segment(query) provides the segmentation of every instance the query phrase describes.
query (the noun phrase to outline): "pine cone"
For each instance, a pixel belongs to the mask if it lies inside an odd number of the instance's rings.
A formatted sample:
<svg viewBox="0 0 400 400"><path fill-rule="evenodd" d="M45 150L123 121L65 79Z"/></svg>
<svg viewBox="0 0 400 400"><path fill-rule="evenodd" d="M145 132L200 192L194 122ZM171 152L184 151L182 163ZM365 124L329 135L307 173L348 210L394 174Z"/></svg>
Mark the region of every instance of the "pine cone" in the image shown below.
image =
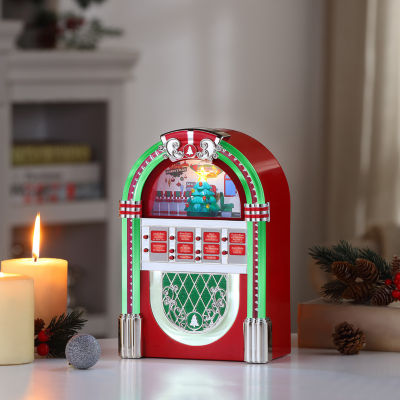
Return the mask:
<svg viewBox="0 0 400 400"><path fill-rule="evenodd" d="M344 261L337 261L332 263L331 270L332 268L332 273L341 281L347 283L354 282L356 278L356 274L355 274L353 265L348 262Z"/></svg>
<svg viewBox="0 0 400 400"><path fill-rule="evenodd" d="M358 258L355 263L355 271L358 277L362 279L365 282L369 282L373 283L377 281L379 277L379 272L374 263L366 259Z"/></svg>
<svg viewBox="0 0 400 400"><path fill-rule="evenodd" d="M347 355L358 354L360 350L364 347L366 341L364 333L359 329L355 329L355 327L347 322L342 323L337 325L333 334L332 335L333 341L336 348L341 354Z"/></svg>
<svg viewBox="0 0 400 400"><path fill-rule="evenodd" d="M367 282L357 282L350 284L344 291L342 295L342 297L345 299L355 300L357 302L362 302L366 300L370 297L371 293L371 291L374 287L374 284Z"/></svg>
<svg viewBox="0 0 400 400"><path fill-rule="evenodd" d="M399 257L396 255L394 255L392 259L392 264L391 262L392 270L392 275L393 277L397 274L396 273L400 272L400 257Z"/></svg>
<svg viewBox="0 0 400 400"><path fill-rule="evenodd" d="M386 285L382 285L377 287L373 294L371 298L371 305L380 306L385 306L393 302L394 300L392 293L393 288L390 286Z"/></svg>

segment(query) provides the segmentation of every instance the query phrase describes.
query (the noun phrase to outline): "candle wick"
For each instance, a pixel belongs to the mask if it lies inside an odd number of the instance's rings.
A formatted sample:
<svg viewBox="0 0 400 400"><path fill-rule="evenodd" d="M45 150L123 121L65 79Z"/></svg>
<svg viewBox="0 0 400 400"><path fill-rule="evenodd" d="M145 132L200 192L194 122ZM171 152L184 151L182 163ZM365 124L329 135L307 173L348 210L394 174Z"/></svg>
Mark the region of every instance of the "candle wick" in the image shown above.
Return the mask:
<svg viewBox="0 0 400 400"><path fill-rule="evenodd" d="M37 262L37 257L35 254L33 257L34 262Z"/></svg>

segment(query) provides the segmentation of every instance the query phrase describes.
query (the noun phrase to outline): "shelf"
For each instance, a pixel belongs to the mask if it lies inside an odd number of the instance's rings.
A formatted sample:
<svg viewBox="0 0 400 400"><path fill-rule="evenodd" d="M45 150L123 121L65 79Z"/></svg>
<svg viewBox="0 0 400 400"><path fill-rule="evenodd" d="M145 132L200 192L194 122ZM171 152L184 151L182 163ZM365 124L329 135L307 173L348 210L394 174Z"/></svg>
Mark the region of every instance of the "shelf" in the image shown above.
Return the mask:
<svg viewBox="0 0 400 400"><path fill-rule="evenodd" d="M21 205L14 205L10 207L10 221L12 226L19 226L32 225L35 216L38 211L42 214L42 219L45 224L62 224L85 223L102 222L107 220L107 201L103 199L98 200L82 201L72 202L68 202L53 204L49 203L45 204Z"/></svg>

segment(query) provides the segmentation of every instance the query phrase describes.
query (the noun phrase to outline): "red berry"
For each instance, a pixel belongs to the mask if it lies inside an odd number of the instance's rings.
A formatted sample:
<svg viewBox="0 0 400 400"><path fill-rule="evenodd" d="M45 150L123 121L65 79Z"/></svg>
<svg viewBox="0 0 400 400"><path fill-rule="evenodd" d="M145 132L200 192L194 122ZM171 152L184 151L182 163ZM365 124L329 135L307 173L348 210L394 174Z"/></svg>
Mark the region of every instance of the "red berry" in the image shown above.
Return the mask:
<svg viewBox="0 0 400 400"><path fill-rule="evenodd" d="M398 272L397 274L396 272L395 279L396 280L400 280L400 272Z"/></svg>
<svg viewBox="0 0 400 400"><path fill-rule="evenodd" d="M40 343L37 347L37 353L41 356L46 356L49 352L49 345L46 343Z"/></svg>
<svg viewBox="0 0 400 400"><path fill-rule="evenodd" d="M41 342L47 342L49 340L49 336L48 335L45 331L41 330L38 334L38 340Z"/></svg>
<svg viewBox="0 0 400 400"><path fill-rule="evenodd" d="M392 284L392 280L390 279L386 279L385 281L385 285L391 285Z"/></svg>
<svg viewBox="0 0 400 400"><path fill-rule="evenodd" d="M396 282L395 285L397 289L400 289L400 282Z"/></svg>
<svg viewBox="0 0 400 400"><path fill-rule="evenodd" d="M393 290L392 293L393 298L398 299L400 298L400 290L396 289L397 290Z"/></svg>

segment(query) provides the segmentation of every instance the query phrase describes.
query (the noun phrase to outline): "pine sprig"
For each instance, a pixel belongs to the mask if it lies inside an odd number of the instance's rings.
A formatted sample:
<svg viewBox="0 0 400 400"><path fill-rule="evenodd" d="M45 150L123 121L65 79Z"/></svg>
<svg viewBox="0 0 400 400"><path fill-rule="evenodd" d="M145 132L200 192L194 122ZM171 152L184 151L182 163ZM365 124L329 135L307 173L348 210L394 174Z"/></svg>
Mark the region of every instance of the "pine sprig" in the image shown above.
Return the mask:
<svg viewBox="0 0 400 400"><path fill-rule="evenodd" d="M316 246L311 247L309 250L309 254L316 262L325 272L331 272L331 266L333 262L338 260L338 256L336 252L330 248L316 245Z"/></svg>
<svg viewBox="0 0 400 400"><path fill-rule="evenodd" d="M360 249L356 248L355 248L348 242L344 240L340 240L337 245L332 246L333 251L336 253L339 258L339 259L335 261L346 261L352 264L354 264L357 258L360 258Z"/></svg>
<svg viewBox="0 0 400 400"><path fill-rule="evenodd" d="M65 348L66 344L70 338L76 334L84 325L88 321L82 318L83 312L81 311L72 311L72 312L55 317L51 321L46 329L50 333L49 346L49 355L52 357L65 357Z"/></svg>
<svg viewBox="0 0 400 400"><path fill-rule="evenodd" d="M346 288L347 288L347 284L339 280L335 280L325 283L321 288L321 295L325 298L327 298L335 302L341 302L343 293Z"/></svg>
<svg viewBox="0 0 400 400"><path fill-rule="evenodd" d="M364 248L366 249L360 249L360 258L364 258L374 263L378 270L379 274L379 278L380 280L391 279L392 277L392 268L390 264L382 257L378 254L372 250L368 248Z"/></svg>

